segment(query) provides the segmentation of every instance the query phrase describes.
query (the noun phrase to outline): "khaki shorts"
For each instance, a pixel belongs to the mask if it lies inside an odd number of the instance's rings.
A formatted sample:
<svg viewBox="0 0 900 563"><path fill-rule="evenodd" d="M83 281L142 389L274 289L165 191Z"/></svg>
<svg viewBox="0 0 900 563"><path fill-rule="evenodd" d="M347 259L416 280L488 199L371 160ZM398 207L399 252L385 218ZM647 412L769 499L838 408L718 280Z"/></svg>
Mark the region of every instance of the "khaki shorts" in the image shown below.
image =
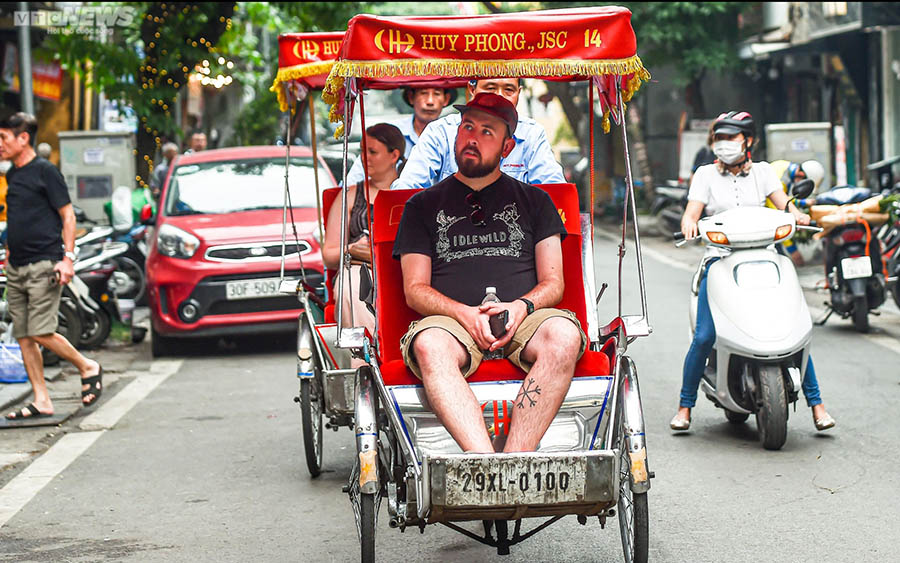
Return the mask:
<svg viewBox="0 0 900 563"><path fill-rule="evenodd" d="M62 288L57 280L53 261L44 260L19 267L7 264L7 299L10 315L13 322L13 336L17 339L33 336L42 336L54 333L58 326L58 312Z"/></svg>
<svg viewBox="0 0 900 563"><path fill-rule="evenodd" d="M469 362L463 373L466 378L476 371L483 359L484 352L480 349L466 329L454 319L448 316L434 315L411 323L407 332L400 341L402 355L405 363L418 378L423 379L419 367L415 360L411 345L416 336L426 329L439 328L446 330L462 344L469 356ZM581 337L581 345L578 356L580 358L586 348L587 339L574 313L565 309L542 308L527 316L520 325L513 337L503 350L505 358L527 373L533 366L521 358L521 353L542 323L550 318L559 317L571 320L578 329Z"/></svg>

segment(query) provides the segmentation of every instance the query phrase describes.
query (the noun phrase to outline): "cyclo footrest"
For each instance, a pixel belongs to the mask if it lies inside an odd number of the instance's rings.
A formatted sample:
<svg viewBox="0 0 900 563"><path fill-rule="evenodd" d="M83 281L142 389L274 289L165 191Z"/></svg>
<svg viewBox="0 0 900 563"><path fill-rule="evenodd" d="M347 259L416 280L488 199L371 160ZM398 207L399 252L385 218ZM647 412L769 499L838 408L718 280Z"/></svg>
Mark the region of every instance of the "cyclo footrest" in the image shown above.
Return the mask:
<svg viewBox="0 0 900 563"><path fill-rule="evenodd" d="M476 517L480 514L501 512L518 518L532 516L582 512L586 514L596 513L616 502L619 482L618 458L614 450L550 453L546 452L482 454L445 454L429 456L425 461L425 477L431 493L432 519ZM584 511L572 510L582 506Z"/></svg>

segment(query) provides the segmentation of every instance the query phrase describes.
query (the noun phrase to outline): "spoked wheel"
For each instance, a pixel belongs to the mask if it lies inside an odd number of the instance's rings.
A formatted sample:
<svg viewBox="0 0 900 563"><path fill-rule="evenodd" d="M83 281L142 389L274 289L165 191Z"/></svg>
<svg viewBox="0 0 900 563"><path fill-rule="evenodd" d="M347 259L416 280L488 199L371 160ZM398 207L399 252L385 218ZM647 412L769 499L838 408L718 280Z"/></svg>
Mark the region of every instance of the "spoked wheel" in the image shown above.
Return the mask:
<svg viewBox="0 0 900 563"><path fill-rule="evenodd" d="M629 449L624 430L624 409L620 404L618 428L620 456L619 461L619 498L617 504L617 510L625 563L644 563L648 562L649 540L649 513L647 493L635 493L632 489L631 459L629 455Z"/></svg>
<svg viewBox="0 0 900 563"><path fill-rule="evenodd" d="M302 425L302 432L307 466L311 476L315 478L319 476L322 470L323 450L323 395L318 378L311 378L301 380L299 402L300 402Z"/></svg>
<svg viewBox="0 0 900 563"><path fill-rule="evenodd" d="M862 295L854 299L852 316L854 325L857 331L863 333L869 332L868 304L866 295Z"/></svg>
<svg viewBox="0 0 900 563"><path fill-rule="evenodd" d="M360 512L360 561L363 563L375 563L375 536L376 514L376 494L359 494L359 500L360 504L359 508Z"/></svg>
<svg viewBox="0 0 900 563"><path fill-rule="evenodd" d="M760 439L764 448L770 450L778 450L784 445L787 435L787 420L788 416L786 392L780 366L774 365L763 365L758 367L759 381L759 396L757 400L759 407L756 417Z"/></svg>

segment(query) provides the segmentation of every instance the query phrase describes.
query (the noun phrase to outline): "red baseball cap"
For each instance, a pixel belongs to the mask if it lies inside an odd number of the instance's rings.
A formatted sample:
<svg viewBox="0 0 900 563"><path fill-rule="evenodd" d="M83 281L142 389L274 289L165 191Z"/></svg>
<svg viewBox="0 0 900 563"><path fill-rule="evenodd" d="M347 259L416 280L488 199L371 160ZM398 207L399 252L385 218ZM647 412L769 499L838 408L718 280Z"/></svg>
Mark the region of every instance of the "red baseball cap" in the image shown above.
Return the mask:
<svg viewBox="0 0 900 563"><path fill-rule="evenodd" d="M476 109L492 115L500 119L507 125L511 137L515 133L518 121L518 115L514 105L507 99L497 94L481 92L475 95L471 101L464 105L453 105L462 114L469 110Z"/></svg>

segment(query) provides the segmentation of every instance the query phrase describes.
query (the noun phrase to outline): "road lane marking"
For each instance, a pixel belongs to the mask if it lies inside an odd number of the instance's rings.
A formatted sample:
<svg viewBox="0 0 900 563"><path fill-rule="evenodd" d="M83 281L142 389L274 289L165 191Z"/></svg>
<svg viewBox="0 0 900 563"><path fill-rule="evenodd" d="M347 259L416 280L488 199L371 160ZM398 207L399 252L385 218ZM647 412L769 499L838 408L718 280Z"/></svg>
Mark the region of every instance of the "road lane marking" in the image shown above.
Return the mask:
<svg viewBox="0 0 900 563"><path fill-rule="evenodd" d="M159 385L180 369L184 360L165 360L152 363L148 373L139 375L124 389L117 394L100 409L82 421L79 427L83 430L87 431L111 429L132 407L142 400Z"/></svg>
<svg viewBox="0 0 900 563"><path fill-rule="evenodd" d="M0 528L4 525L29 502L52 480L65 469L97 440L105 431L85 432L69 434L63 437L0 490Z"/></svg>
<svg viewBox="0 0 900 563"><path fill-rule="evenodd" d="M68 434L64 436L8 483L0 491L0 529L27 504L50 482L91 446L100 436L113 427L130 409L170 376L179 371L184 360L164 360L152 363L149 371L138 376L130 384L83 421L79 426L83 431Z"/></svg>

